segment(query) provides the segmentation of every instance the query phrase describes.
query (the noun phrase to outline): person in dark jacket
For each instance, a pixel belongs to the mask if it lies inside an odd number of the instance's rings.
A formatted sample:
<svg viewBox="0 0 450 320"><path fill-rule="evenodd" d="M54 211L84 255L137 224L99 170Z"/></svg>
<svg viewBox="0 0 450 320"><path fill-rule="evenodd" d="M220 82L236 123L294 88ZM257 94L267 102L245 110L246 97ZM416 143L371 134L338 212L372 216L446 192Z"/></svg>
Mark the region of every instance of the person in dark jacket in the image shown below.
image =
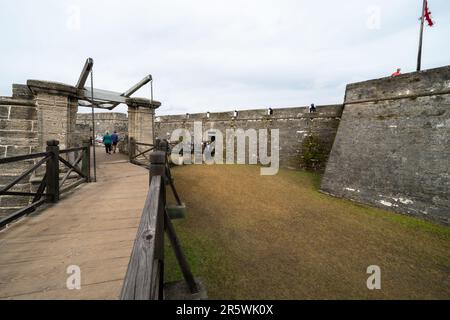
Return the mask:
<svg viewBox="0 0 450 320"><path fill-rule="evenodd" d="M111 150L112 138L110 134L109 136L109 132L105 132L107 133L103 136L103 142L105 146L105 149L107 154L111 154Z"/></svg>
<svg viewBox="0 0 450 320"><path fill-rule="evenodd" d="M116 153L116 150L119 139L119 137L116 130L115 132L114 130L114 132L111 136L112 139L113 153Z"/></svg>

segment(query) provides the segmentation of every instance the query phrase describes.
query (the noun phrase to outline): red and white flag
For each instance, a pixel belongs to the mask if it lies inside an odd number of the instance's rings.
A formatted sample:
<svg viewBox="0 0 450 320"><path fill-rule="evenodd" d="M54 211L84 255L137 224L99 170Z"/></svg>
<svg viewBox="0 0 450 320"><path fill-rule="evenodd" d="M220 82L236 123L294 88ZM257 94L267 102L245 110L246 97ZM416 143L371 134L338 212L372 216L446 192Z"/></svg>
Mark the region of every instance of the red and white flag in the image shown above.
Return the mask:
<svg viewBox="0 0 450 320"><path fill-rule="evenodd" d="M434 21L432 19L431 15L431 11L429 9L428 4L428 0L425 0L425 4L424 17L430 27L432 27L434 25Z"/></svg>

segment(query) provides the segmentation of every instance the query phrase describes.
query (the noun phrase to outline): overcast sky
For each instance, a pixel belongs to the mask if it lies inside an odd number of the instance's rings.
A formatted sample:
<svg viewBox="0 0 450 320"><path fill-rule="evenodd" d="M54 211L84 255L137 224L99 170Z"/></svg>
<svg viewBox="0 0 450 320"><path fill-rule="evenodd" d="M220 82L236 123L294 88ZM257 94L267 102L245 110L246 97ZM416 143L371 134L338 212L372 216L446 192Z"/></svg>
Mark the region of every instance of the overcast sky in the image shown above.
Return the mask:
<svg viewBox="0 0 450 320"><path fill-rule="evenodd" d="M406 72L414 71L416 66L419 26L422 0L281 0L273 1L225 0L174 1L170 0L120 1L0 0L0 95L10 96L12 83L25 83L27 79L40 79L75 84L86 58L94 58L94 87L123 92L148 74L153 74L155 98L163 103L158 114L173 114L270 107L302 106L313 102L317 104L342 103L346 84L389 75L399 66ZM424 38L423 69L450 65L450 0L428 0L436 25L432 28L426 27ZM150 87L145 87L134 95L149 97ZM126 106L121 105L114 111L126 111Z"/></svg>

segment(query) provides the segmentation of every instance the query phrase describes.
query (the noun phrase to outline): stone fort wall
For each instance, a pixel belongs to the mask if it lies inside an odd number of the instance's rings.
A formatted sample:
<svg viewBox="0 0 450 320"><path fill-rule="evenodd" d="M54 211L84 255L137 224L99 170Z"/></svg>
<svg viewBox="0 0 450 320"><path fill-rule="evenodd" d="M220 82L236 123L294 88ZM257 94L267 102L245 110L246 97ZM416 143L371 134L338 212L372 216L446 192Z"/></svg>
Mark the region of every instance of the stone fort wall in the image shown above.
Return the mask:
<svg viewBox="0 0 450 320"><path fill-rule="evenodd" d="M75 119L77 107L77 101L70 98L70 87L62 84L33 80L28 80L26 85L16 84L12 85L12 97L0 97L0 158L23 155L45 151L47 140L55 139L59 141L62 149L81 145L81 141L74 141L75 134ZM36 163L40 159L35 159L0 165L0 187L5 186ZM14 196L6 195L0 197L0 218L14 212L30 203L31 198L27 196ZM43 174L44 165L24 178L9 191L19 192L35 192Z"/></svg>
<svg viewBox="0 0 450 320"><path fill-rule="evenodd" d="M33 153L41 151L39 142L38 131L38 112L36 102L33 95L26 86L17 85L13 85L13 95L10 97L0 97L0 158L9 157ZM4 165L0 165L0 187L5 186L24 171L34 164L34 160L30 160ZM28 205L29 201L29 197L0 196L0 218L14 212L24 206ZM32 192L32 186L29 182L29 179L24 179L10 190L12 191L23 192Z"/></svg>
<svg viewBox="0 0 450 320"><path fill-rule="evenodd" d="M307 107L273 109L273 113L269 115L266 109L242 110L235 116L233 111L205 114L156 116L153 129L153 110L142 111L131 102L129 106L132 116L115 113L96 113L97 135L117 130L124 138L129 129L138 141L151 142L154 136L168 139L173 130L183 128L193 131L193 122L200 121L205 131L221 130L224 134L227 129L280 129L280 165L285 168L323 171L326 167L320 190L326 193L445 224L450 224L450 66L415 73L407 74L394 78L385 78L347 85L344 105L317 106L317 113L309 113ZM62 148L79 145L84 138L90 137L90 114L77 114L77 100L72 98L76 93L72 87L67 85L33 80L29 80L26 85L13 85L13 96L0 98L0 158L43 151L47 139L60 139ZM24 162L0 172L0 185L4 185L31 165ZM0 213L23 206L4 195L0 200ZM25 180L23 184L17 186L17 190L29 191L34 186Z"/></svg>
<svg viewBox="0 0 450 320"><path fill-rule="evenodd" d="M127 114L123 113L113 112L106 113L95 113L95 131L96 137L101 137L107 132L112 133L116 130L119 135L119 137L123 139L128 133L128 119ZM92 117L91 113L78 113L76 121L76 130L78 134L77 139L81 140L89 139L92 135Z"/></svg>
<svg viewBox="0 0 450 320"><path fill-rule="evenodd" d="M379 79L347 85L344 111L323 179L321 189L325 192L336 196L350 199L387 209L446 224L450 224L450 66L441 68L403 75L399 77Z"/></svg>
<svg viewBox="0 0 450 320"><path fill-rule="evenodd" d="M294 169L305 169L323 171L336 134L342 111L342 105L329 105L325 106L317 106L317 112L309 113L308 107L279 108L274 110L270 116L267 109L241 110L234 118L234 111L226 112L210 113L208 118L205 112L186 115L176 115L156 116L155 121L155 136L162 139L169 139L174 130L181 128L188 129L193 135L193 126L195 121L202 122L203 131L208 131L213 134L215 130L220 130L224 136L224 146L226 146L225 135L227 129L270 129L279 129L280 143L280 167Z"/></svg>

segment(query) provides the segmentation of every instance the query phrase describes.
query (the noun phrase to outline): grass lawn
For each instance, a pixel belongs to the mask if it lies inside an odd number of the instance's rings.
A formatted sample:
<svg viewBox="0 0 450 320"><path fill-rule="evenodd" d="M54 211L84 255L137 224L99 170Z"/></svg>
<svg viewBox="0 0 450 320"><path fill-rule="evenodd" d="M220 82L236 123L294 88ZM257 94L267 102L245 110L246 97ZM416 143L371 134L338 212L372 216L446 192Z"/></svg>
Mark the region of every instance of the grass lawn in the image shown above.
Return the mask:
<svg viewBox="0 0 450 320"><path fill-rule="evenodd" d="M178 192L187 206L187 219L174 221L176 230L195 276L203 279L210 299L388 299L392 298L409 299L450 299L450 229L412 218L325 195L318 192L321 175L299 171L280 170L277 176L260 176L259 167L242 165L191 165L172 168ZM166 239L166 281L182 280L182 276L169 244ZM368 265L378 265L381 269L381 290L367 290L366 283L369 276L366 272Z"/></svg>

